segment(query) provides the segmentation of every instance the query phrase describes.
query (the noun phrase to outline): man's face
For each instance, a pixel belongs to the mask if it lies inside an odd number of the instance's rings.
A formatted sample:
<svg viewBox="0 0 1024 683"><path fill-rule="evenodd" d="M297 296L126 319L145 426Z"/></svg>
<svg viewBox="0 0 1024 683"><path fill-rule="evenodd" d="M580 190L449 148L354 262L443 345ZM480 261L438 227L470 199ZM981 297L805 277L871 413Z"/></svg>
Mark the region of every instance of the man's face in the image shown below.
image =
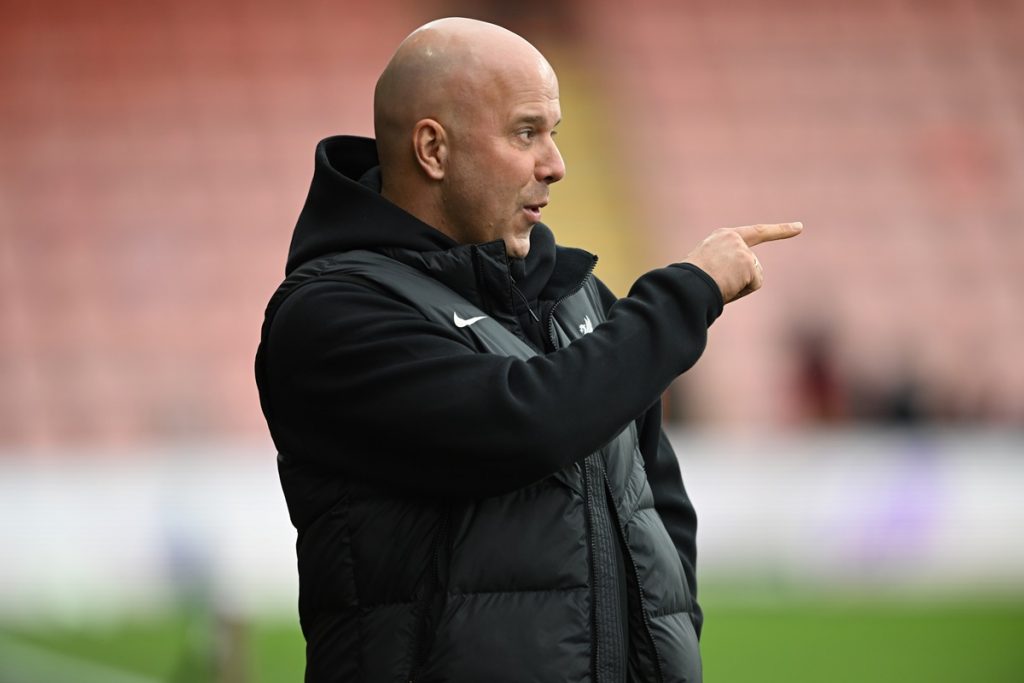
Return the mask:
<svg viewBox="0 0 1024 683"><path fill-rule="evenodd" d="M541 218L541 209L549 200L548 186L564 177L565 167L554 141L555 128L561 117L557 79L547 63L539 60L520 69L476 87L472 100L459 110L449 132L449 156L442 195L442 212L456 239L462 243L481 243L503 239L510 257L524 258L529 250L531 229Z"/></svg>

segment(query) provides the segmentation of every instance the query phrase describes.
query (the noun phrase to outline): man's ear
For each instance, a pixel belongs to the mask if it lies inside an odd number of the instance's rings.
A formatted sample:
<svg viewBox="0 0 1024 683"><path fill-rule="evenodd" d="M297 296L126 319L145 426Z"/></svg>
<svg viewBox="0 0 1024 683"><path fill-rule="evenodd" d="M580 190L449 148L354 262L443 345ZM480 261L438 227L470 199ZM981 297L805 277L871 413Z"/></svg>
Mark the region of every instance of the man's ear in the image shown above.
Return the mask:
<svg viewBox="0 0 1024 683"><path fill-rule="evenodd" d="M444 178L448 153L446 133L442 125L435 120L427 118L417 122L413 131L413 138L414 152L418 163L430 179L439 180Z"/></svg>

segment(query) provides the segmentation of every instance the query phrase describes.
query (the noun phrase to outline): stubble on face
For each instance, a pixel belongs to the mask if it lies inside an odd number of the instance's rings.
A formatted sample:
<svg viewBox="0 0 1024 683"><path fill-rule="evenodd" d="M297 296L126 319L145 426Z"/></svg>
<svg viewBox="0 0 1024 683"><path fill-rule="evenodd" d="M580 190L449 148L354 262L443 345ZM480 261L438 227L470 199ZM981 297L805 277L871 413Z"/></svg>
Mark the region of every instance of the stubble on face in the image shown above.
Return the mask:
<svg viewBox="0 0 1024 683"><path fill-rule="evenodd" d="M460 242L479 243L503 239L510 258L525 258L530 248L530 234L549 198L548 183L537 177L538 154L550 156L548 137L560 117L557 79L547 62L535 50L533 54L519 55L518 61L509 57L500 62L500 68L477 72L470 106L461 107L450 128L450 162L443 186L445 214L453 229L462 236Z"/></svg>

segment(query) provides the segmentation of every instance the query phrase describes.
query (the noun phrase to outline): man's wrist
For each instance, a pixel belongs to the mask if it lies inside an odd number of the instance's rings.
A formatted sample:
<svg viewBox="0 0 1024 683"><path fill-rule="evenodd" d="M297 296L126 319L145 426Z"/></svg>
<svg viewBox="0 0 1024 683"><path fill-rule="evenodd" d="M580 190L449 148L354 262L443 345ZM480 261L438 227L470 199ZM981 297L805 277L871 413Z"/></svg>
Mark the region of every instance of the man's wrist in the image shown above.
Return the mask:
<svg viewBox="0 0 1024 683"><path fill-rule="evenodd" d="M696 274L708 287L713 295L715 307L714 314L712 319L719 317L724 309L725 302L720 288L713 278L705 271L699 267L689 262L671 264L671 267L682 269Z"/></svg>

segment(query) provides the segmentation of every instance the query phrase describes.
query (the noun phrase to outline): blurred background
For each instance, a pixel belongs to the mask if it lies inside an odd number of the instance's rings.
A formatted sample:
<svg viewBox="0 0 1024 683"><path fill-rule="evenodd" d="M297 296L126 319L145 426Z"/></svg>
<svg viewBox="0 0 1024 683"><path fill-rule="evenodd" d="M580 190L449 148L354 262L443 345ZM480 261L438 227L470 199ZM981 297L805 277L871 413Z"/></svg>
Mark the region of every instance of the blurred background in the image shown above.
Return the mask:
<svg viewBox="0 0 1024 683"><path fill-rule="evenodd" d="M688 488L700 515L700 597L708 616L702 644L708 681L1024 681L1024 305L1024 1L1018 0L668 0L468 2L242 2L0 1L0 682L300 681L304 648L297 621L294 537L276 478L275 454L259 406L251 369L265 303L282 276L290 234L309 185L315 142L337 132L372 136L372 86L399 41L417 26L439 16L463 15L499 22L538 44L560 75L563 116L559 140L569 170L544 216L563 242L599 253L598 273L621 295L641 272L679 260L714 227L801 219L807 227L800 239L758 248L767 276L766 289L731 306L712 328L707 353L666 395L666 416Z"/></svg>

